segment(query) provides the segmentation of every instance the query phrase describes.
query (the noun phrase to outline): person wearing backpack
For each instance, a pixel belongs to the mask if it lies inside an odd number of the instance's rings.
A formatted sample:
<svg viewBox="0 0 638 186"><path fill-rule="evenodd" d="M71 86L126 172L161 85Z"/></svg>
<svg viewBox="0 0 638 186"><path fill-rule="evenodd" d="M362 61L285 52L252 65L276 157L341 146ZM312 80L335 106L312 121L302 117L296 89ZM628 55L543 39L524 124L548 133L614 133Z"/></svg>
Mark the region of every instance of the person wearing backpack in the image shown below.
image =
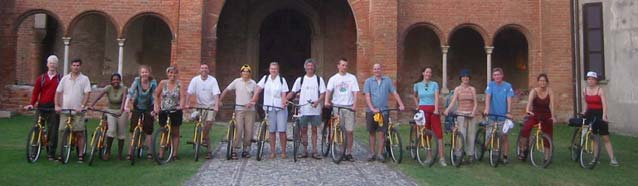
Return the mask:
<svg viewBox="0 0 638 186"><path fill-rule="evenodd" d="M47 58L47 72L42 74L36 78L30 104L24 107L25 110L33 109L36 104L38 108L50 109L54 109L54 102L55 92L62 77L57 71L57 67L58 59L56 55L52 55ZM44 118L48 129L47 134L49 141L56 142L58 134L57 131L59 124L59 114L51 110L46 111L40 111L40 113ZM57 146L57 143L48 143L48 160L52 161L54 159Z"/></svg>
<svg viewBox="0 0 638 186"><path fill-rule="evenodd" d="M143 125L143 131L145 134L145 143L147 147L151 147L151 138L153 130L154 117L152 113L154 100L153 95L158 85L156 80L151 75L151 68L146 65L140 65L139 70L139 76L134 79L132 84L128 90L127 98L125 103L124 110L126 112L131 112L129 105L132 105L135 112L131 113L130 124L129 131L132 133L137 124L139 118L143 115L144 120L142 121ZM152 159L152 153L147 153L147 159ZM132 152L132 146L129 146L129 152ZM130 160L131 156L127 156L127 160Z"/></svg>
<svg viewBox="0 0 638 186"><path fill-rule="evenodd" d="M268 113L269 118L270 145L271 153L270 158L273 159L276 157L275 151L276 133L279 133L281 152L280 158L285 159L286 157L286 150L287 138L286 134L288 113L286 107L287 102L286 93L290 91L284 77L280 76L279 71L280 68L278 62L270 62L269 69L270 74L263 77L261 79L258 83L254 94L252 100L248 105L250 107L256 103L262 90L264 91L263 98L264 111ZM274 107L279 107L284 109L272 108Z"/></svg>
<svg viewBox="0 0 638 186"><path fill-rule="evenodd" d="M299 112L302 116L299 121L301 128L301 135L302 143L304 147L302 152L299 156L300 158L304 158L308 157L307 149L309 145L308 143L307 134L308 125L312 126L311 131L312 153L311 157L315 159L321 159L321 156L317 152L317 128L322 124L321 115L322 108L321 104L324 99L326 88L324 79L315 74L315 69L316 65L314 59L309 58L304 63L305 75L296 79L293 85L292 91L288 94L287 98L290 100L294 98L296 94L299 94L299 99L298 104L302 105L307 104L309 100L311 104L306 105L299 108Z"/></svg>

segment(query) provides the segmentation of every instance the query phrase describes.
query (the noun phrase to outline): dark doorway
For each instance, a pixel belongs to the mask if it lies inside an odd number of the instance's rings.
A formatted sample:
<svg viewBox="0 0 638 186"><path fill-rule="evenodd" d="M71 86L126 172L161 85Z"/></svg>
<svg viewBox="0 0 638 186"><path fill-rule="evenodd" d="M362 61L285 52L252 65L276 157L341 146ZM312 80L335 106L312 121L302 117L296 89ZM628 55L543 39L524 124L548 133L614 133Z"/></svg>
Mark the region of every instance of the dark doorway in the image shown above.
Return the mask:
<svg viewBox="0 0 638 186"><path fill-rule="evenodd" d="M268 74L269 63L277 61L280 65L280 74L285 77L290 88L295 78L304 74L303 62L311 56L311 31L308 20L306 16L294 10L285 9L277 11L271 14L263 21L260 29L259 50L259 63L258 78L264 75Z"/></svg>

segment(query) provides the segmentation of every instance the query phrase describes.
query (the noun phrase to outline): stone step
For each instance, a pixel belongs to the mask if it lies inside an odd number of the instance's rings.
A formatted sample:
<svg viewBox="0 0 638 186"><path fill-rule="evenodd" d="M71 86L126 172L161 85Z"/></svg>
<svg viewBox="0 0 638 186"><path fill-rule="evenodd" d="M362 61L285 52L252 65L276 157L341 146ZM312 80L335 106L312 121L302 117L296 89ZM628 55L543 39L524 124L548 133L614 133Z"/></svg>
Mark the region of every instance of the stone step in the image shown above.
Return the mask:
<svg viewBox="0 0 638 186"><path fill-rule="evenodd" d="M0 110L0 118L10 118L14 116L15 114L14 112L8 111Z"/></svg>

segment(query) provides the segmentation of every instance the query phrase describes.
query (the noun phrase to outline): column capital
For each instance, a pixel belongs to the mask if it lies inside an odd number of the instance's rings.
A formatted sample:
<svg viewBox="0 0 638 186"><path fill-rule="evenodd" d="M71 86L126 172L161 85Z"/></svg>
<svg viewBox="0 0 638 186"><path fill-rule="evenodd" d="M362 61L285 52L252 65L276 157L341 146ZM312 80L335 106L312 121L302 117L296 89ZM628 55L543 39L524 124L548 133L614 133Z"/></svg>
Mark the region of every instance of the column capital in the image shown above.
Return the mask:
<svg viewBox="0 0 638 186"><path fill-rule="evenodd" d="M62 37L62 39L64 43L64 45L69 45L70 43L71 37Z"/></svg>
<svg viewBox="0 0 638 186"><path fill-rule="evenodd" d="M485 49L487 54L492 54L494 47L492 46L486 46Z"/></svg>
<svg viewBox="0 0 638 186"><path fill-rule="evenodd" d="M445 54L448 53L448 50L450 46L448 45L443 45L441 46L442 52L443 53Z"/></svg>
<svg viewBox="0 0 638 186"><path fill-rule="evenodd" d="M119 38L117 39L118 45L118 46L123 47L125 43L125 40L127 39L123 38Z"/></svg>

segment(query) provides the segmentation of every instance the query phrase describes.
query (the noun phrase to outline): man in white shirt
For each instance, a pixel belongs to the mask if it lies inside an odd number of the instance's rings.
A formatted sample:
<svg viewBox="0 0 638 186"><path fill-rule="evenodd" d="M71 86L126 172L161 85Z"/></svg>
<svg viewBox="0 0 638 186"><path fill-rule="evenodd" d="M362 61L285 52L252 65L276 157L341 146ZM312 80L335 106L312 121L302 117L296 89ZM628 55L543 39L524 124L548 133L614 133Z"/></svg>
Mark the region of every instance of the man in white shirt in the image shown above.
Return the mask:
<svg viewBox="0 0 638 186"><path fill-rule="evenodd" d="M55 109L58 113L63 109L73 109L76 111L70 114L67 112L62 113L60 119L60 124L58 130L58 134L63 135L66 124L67 117L72 117L73 121L72 126L73 137L79 140L76 146L83 147L85 143L84 133L85 127L83 110L88 102L91 90L90 81L88 77L79 72L82 62L80 59L74 59L71 63L71 72L62 78L56 90L55 101ZM85 153L83 148L79 148L79 153L78 162L82 163L84 158L83 155ZM65 136L60 136L58 139L58 152L62 152L62 140ZM61 154L57 159L61 161Z"/></svg>
<svg viewBox="0 0 638 186"><path fill-rule="evenodd" d="M338 69L338 73L332 76L329 80L327 86L327 92L325 100L325 104L327 107L332 105L342 107L346 107L355 110L357 102L357 95L359 91L359 87L357 77L347 72L348 61L345 59L341 59L338 63L337 67ZM346 127L347 145L345 160L354 161L354 159L352 155L353 133L355 122L354 112L347 110L341 110L340 117L341 125ZM333 113L335 113L339 110L333 108Z"/></svg>
<svg viewBox="0 0 638 186"><path fill-rule="evenodd" d="M219 109L219 104L217 104L219 97L220 91L217 80L212 76L209 75L209 68L207 64L200 64L200 75L196 76L191 80L187 90L186 101L186 108L190 108L190 96L195 95L197 103L197 107L202 108L207 108L215 110L213 111L207 110L203 110L200 114L201 117L205 117L204 119L205 123L204 130L204 143L208 150L206 158L208 159L212 158L211 148L211 143L209 139L209 133L214 121L216 113Z"/></svg>
<svg viewBox="0 0 638 186"><path fill-rule="evenodd" d="M259 81L251 102L248 105L249 107L255 104L262 90L264 91L263 103L264 107L263 106L264 111L268 113L270 138L271 159L275 158L275 133L279 133L280 144L281 148L281 158L286 159L286 148L287 138L286 134L287 126L287 109L285 109L287 103L286 94L289 90L286 80L281 76L279 74L279 64L276 62L271 62L269 66L270 75L266 75Z"/></svg>
<svg viewBox="0 0 638 186"><path fill-rule="evenodd" d="M308 147L307 133L308 125L312 125L311 141L312 139L312 157L316 159L322 159L317 152L317 127L322 124L321 117L321 104L323 101L326 89L324 79L315 74L315 63L314 59L308 59L304 62L304 66L306 74L304 76L297 78L293 85L292 91L287 96L289 100L293 98L299 92L299 99L298 104L301 105L307 104L298 109L301 116L299 122L301 129L301 137L304 148L303 153L298 157L303 158L308 157L307 149Z"/></svg>

